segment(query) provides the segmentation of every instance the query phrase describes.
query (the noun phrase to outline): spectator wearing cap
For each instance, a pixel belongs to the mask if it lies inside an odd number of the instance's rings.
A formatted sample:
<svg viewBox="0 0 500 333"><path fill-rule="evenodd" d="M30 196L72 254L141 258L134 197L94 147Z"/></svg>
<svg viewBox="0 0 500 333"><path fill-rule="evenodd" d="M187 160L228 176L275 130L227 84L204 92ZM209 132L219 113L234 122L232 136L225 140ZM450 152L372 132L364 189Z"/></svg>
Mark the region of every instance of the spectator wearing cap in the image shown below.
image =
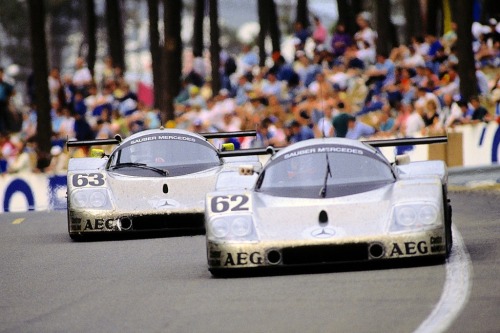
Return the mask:
<svg viewBox="0 0 500 333"><path fill-rule="evenodd" d="M188 89L189 94L189 98L184 102L184 104L188 103L192 106L197 105L201 107L201 108L205 108L206 107L206 103L205 99L201 96L199 87L195 85L190 85Z"/></svg>
<svg viewBox="0 0 500 333"><path fill-rule="evenodd" d="M66 172L69 160L69 156L60 145L56 145L51 148L50 152L51 156L50 164L49 165L45 171L46 172L54 174L57 174Z"/></svg>

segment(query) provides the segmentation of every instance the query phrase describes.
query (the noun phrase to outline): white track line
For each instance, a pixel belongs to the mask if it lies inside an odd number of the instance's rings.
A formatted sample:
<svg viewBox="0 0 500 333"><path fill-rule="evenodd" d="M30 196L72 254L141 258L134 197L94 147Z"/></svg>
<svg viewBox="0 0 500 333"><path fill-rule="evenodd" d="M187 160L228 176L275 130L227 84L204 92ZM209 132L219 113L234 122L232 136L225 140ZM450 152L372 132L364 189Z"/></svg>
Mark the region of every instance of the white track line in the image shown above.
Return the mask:
<svg viewBox="0 0 500 333"><path fill-rule="evenodd" d="M452 228L453 242L452 250L446 264L446 280L440 300L435 306L432 312L414 332L417 333L426 333L443 332L448 329L453 322L460 313L467 302L472 285L472 266L470 258L460 233L454 224Z"/></svg>

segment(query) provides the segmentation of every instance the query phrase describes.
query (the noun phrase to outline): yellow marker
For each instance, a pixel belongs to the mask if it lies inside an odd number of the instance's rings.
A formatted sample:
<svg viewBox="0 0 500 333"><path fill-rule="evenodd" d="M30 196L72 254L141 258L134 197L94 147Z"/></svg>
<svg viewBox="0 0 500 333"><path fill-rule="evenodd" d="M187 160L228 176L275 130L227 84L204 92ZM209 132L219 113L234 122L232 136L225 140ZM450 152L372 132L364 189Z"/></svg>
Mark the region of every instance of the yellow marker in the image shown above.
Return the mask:
<svg viewBox="0 0 500 333"><path fill-rule="evenodd" d="M20 218L16 219L11 223L16 225L22 223L25 219L26 218Z"/></svg>

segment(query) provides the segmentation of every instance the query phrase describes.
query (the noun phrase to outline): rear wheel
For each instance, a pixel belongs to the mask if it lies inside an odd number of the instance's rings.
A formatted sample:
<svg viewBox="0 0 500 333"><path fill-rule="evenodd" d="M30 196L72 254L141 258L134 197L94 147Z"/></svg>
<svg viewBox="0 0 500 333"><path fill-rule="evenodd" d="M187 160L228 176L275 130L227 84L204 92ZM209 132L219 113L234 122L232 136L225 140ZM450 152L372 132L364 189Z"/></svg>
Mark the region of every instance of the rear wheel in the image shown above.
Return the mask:
<svg viewBox="0 0 500 333"><path fill-rule="evenodd" d="M448 197L448 193L446 184L443 184L442 190L443 194L444 218L445 237L446 255L446 259L450 255L452 247L452 208L450 199Z"/></svg>
<svg viewBox="0 0 500 333"><path fill-rule="evenodd" d="M449 199L447 199L446 210L447 211L445 223L445 227L446 247L446 256L448 257L451 252L453 242L452 235L452 227L451 229L452 221L452 207L450 203Z"/></svg>

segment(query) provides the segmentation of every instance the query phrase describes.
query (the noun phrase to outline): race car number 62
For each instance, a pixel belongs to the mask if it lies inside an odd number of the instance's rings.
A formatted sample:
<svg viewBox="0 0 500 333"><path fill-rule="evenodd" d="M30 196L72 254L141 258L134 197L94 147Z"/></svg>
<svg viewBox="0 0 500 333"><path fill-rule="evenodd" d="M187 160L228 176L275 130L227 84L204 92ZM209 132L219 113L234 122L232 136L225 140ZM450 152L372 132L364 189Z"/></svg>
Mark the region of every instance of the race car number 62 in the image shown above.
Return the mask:
<svg viewBox="0 0 500 333"><path fill-rule="evenodd" d="M88 185L93 186L100 186L104 185L104 178L102 174L96 173L92 173L88 174L77 174L73 175L72 182L73 186L78 187L83 187Z"/></svg>
<svg viewBox="0 0 500 333"><path fill-rule="evenodd" d="M229 210L232 211L248 211L249 207L244 205L248 204L249 198L244 195L233 195L231 196L216 196L212 198L211 203L211 210L216 213L221 213Z"/></svg>

